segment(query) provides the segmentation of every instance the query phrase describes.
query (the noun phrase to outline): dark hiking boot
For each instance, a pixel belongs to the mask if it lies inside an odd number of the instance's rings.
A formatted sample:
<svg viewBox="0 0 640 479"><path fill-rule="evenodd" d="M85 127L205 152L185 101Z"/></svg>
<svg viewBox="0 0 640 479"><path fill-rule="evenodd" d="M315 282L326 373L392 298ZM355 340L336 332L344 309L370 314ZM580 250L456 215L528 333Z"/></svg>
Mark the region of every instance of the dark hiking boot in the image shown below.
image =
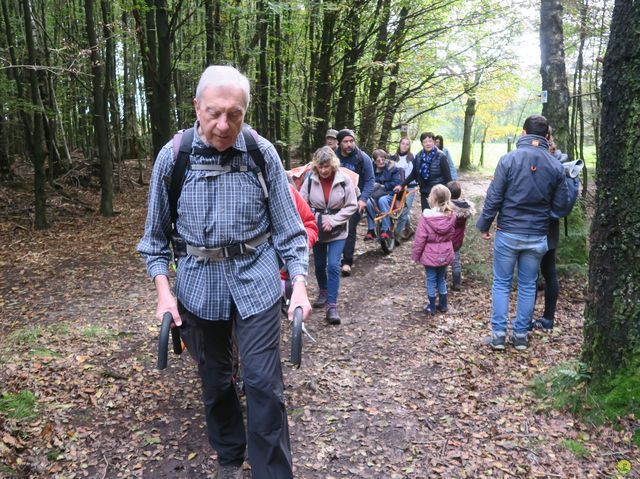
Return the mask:
<svg viewBox="0 0 640 479"><path fill-rule="evenodd" d="M486 337L482 339L483 344L490 346L493 350L497 350L501 351L505 349L506 345L506 335L497 335L492 333L491 336Z"/></svg>
<svg viewBox="0 0 640 479"><path fill-rule="evenodd" d="M460 291L461 289L461 273L459 272L453 272L452 276L453 276L452 286L452 290L455 291Z"/></svg>
<svg viewBox="0 0 640 479"><path fill-rule="evenodd" d="M216 479L242 479L242 466L228 465L218 465L218 469Z"/></svg>
<svg viewBox="0 0 640 479"><path fill-rule="evenodd" d="M434 297L428 297L429 304L423 309L423 312L428 315L426 316L431 316L435 315L436 311L436 298Z"/></svg>
<svg viewBox="0 0 640 479"><path fill-rule="evenodd" d="M439 302L438 309L440 312L445 313L448 311L447 298L447 294L439 294Z"/></svg>
<svg viewBox="0 0 640 479"><path fill-rule="evenodd" d="M515 349L519 351L525 351L528 347L528 336L526 335L522 336L513 334L511 340L512 338L512 343Z"/></svg>
<svg viewBox="0 0 640 479"><path fill-rule="evenodd" d="M335 304L327 304L326 315L325 319L329 324L334 325L338 325L342 322L341 321L340 317L337 311L337 308Z"/></svg>
<svg viewBox="0 0 640 479"><path fill-rule="evenodd" d="M313 303L312 306L314 308L320 308L325 306L327 301L327 290L325 289L320 289L317 297Z"/></svg>

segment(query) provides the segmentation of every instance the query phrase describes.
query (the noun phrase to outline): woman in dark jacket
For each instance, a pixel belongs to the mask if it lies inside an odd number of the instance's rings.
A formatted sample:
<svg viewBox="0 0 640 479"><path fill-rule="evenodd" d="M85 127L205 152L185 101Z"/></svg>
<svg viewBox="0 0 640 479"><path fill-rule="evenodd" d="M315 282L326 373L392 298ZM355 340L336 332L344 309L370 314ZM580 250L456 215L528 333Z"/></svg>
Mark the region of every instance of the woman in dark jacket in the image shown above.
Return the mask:
<svg viewBox="0 0 640 479"><path fill-rule="evenodd" d="M421 205L423 210L429 208L428 201L428 197L433 186L437 184L446 185L451 179L451 174L446 156L434 144L434 135L431 131L420 134L420 139L423 149L415 156L411 173L394 191L399 191L413 181L417 179L419 187L421 199Z"/></svg>

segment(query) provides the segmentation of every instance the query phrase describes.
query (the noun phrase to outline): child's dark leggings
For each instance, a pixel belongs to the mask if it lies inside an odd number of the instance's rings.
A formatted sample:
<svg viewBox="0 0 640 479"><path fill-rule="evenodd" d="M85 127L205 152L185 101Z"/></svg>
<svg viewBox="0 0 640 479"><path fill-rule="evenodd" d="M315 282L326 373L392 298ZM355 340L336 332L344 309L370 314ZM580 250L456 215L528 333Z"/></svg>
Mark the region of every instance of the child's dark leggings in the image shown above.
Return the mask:
<svg viewBox="0 0 640 479"><path fill-rule="evenodd" d="M556 249L550 249L543 257L541 261L540 268L545 281L545 305L543 317L546 319L554 321L556 305L559 293L559 284L556 269Z"/></svg>

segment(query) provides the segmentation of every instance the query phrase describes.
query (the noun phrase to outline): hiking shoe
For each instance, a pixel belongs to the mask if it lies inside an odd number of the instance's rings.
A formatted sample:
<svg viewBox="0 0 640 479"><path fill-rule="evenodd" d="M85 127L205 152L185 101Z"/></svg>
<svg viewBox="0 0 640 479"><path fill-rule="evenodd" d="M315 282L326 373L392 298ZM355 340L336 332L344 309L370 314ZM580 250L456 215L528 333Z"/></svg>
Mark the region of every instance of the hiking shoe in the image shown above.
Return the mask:
<svg viewBox="0 0 640 479"><path fill-rule="evenodd" d="M372 230L368 230L364 237L364 241L371 241L375 239L375 232Z"/></svg>
<svg viewBox="0 0 640 479"><path fill-rule="evenodd" d="M315 300L312 305L313 308L320 308L325 306L327 302L327 290L320 289L317 297Z"/></svg>
<svg viewBox="0 0 640 479"><path fill-rule="evenodd" d="M519 351L523 351L527 349L528 347L528 336L522 336L512 335L512 343L515 349Z"/></svg>
<svg viewBox="0 0 640 479"><path fill-rule="evenodd" d="M342 276L346 276L344 277L350 276L351 272L351 265L347 264L343 264L341 270Z"/></svg>
<svg viewBox="0 0 640 479"><path fill-rule="evenodd" d="M552 331L554 326L554 321L543 317L539 318L539 319L532 321L529 330L533 330L536 329L546 331Z"/></svg>
<svg viewBox="0 0 640 479"><path fill-rule="evenodd" d="M217 476L216 474L216 479L242 479L242 466L228 465L218 465Z"/></svg>
<svg viewBox="0 0 640 479"><path fill-rule="evenodd" d="M382 231L380 235L381 239L386 239L384 240L391 239L391 235L389 231Z"/></svg>
<svg viewBox="0 0 640 479"><path fill-rule="evenodd" d="M483 344L490 346L493 350L504 350L506 346L506 335L497 335L492 333L491 336L486 337L482 339Z"/></svg>
<svg viewBox="0 0 640 479"><path fill-rule="evenodd" d="M334 325L338 325L342 322L339 315L335 304L331 304L327 306L326 315L325 319L329 324Z"/></svg>

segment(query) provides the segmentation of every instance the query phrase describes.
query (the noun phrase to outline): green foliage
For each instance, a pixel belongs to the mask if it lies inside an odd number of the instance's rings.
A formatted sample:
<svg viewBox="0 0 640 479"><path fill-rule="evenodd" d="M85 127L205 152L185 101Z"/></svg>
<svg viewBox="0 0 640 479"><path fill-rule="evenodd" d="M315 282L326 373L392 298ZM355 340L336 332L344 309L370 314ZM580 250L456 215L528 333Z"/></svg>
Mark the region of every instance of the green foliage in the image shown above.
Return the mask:
<svg viewBox="0 0 640 479"><path fill-rule="evenodd" d="M3 393L0 397L0 412L5 413L10 419L21 420L32 419L36 417L36 404L37 402L35 396L31 391L26 390L19 393Z"/></svg>
<svg viewBox="0 0 640 479"><path fill-rule="evenodd" d="M638 446L640 446L640 428L636 428L633 434L632 439L634 443Z"/></svg>
<svg viewBox="0 0 640 479"><path fill-rule="evenodd" d="M13 332L9 335L9 343L21 345L32 345L36 343L41 336L42 332L40 328L36 326L30 326L21 328Z"/></svg>
<svg viewBox="0 0 640 479"><path fill-rule="evenodd" d="M59 460L64 458L63 451L59 449L55 448L53 448L47 452L46 456L48 460L53 462L54 461Z"/></svg>
<svg viewBox="0 0 640 479"><path fill-rule="evenodd" d="M580 411L583 404L586 388L586 384L589 377L586 364L575 361L571 361L560 365L550 370L545 374L536 378L530 383L530 387L535 395L543 400L545 404L557 409L568 409L575 413Z"/></svg>
<svg viewBox="0 0 640 479"><path fill-rule="evenodd" d="M114 335L113 333L107 329L96 325L90 325L86 327L81 331L82 336L89 338L107 338Z"/></svg>
<svg viewBox="0 0 640 479"><path fill-rule="evenodd" d="M46 358L59 358L63 356L60 353L47 348L35 348L30 351L30 354L35 357Z"/></svg>
<svg viewBox="0 0 640 479"><path fill-rule="evenodd" d="M640 348L634 351L632 355L633 359L628 366L617 371L617 373L608 380L592 385L590 392L593 401L600 405L602 409L602 415L604 419L612 420L630 414L634 414L640 417Z"/></svg>
<svg viewBox="0 0 640 479"><path fill-rule="evenodd" d="M585 275L587 274L588 254L588 226L585 217L585 212L581 205L580 198L566 220L568 236L565 236L565 219L560 219L560 240L557 251L557 266L560 273L572 271L578 271Z"/></svg>
<svg viewBox="0 0 640 479"><path fill-rule="evenodd" d="M586 364L578 361L568 362L550 370L545 374L536 378L531 382L530 387L534 394L543 400L545 404L557 409L567 409L589 421L597 424L609 421L614 421L629 414L640 415L640 356L636 354L636 361L613 376L606 383L602 382L598 384L590 383L590 375ZM640 434L637 429L634 434L634 441L640 441Z"/></svg>
<svg viewBox="0 0 640 479"><path fill-rule="evenodd" d="M589 455L589 451L581 442L569 439L562 441L562 445L567 449L573 453L576 458L581 459Z"/></svg>

